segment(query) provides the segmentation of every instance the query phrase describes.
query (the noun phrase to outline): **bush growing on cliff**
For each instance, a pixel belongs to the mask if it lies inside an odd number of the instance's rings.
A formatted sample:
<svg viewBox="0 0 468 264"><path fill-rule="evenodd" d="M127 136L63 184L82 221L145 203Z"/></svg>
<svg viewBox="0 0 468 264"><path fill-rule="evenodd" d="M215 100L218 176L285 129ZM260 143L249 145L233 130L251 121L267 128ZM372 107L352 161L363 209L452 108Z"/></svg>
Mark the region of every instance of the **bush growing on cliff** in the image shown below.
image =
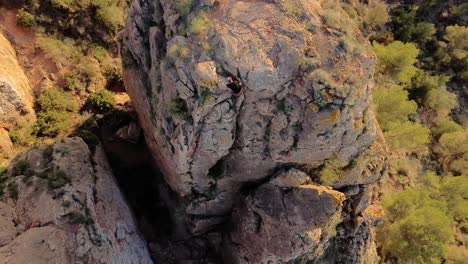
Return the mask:
<svg viewBox="0 0 468 264"><path fill-rule="evenodd" d="M48 36L39 36L36 43L37 47L44 51L47 57L53 60L59 68L69 65L77 61L81 54L79 52L75 47L75 41L69 38L66 38L62 40L54 37Z"/></svg>
<svg viewBox="0 0 468 264"><path fill-rule="evenodd" d="M19 9L16 17L17 19L17 24L22 25L20 26L30 27L34 26L36 24L34 15L33 15L24 9L22 8L20 9Z"/></svg>
<svg viewBox="0 0 468 264"><path fill-rule="evenodd" d="M187 48L176 44L172 44L169 48L167 52L167 56L170 61L172 63L179 58L183 59L188 57L190 50Z"/></svg>
<svg viewBox="0 0 468 264"><path fill-rule="evenodd" d="M174 2L176 7L178 11L183 17L187 16L190 12L192 8L193 4L193 0L175 0Z"/></svg>
<svg viewBox="0 0 468 264"><path fill-rule="evenodd" d="M322 184L325 185L332 186L334 182L339 181L343 174L343 168L348 164L344 164L337 159L336 157L332 157L326 161L321 170L319 173L319 178Z"/></svg>
<svg viewBox="0 0 468 264"><path fill-rule="evenodd" d="M87 104L93 108L101 112L106 112L110 111L113 107L115 103L115 100L113 94L109 91L104 89L96 92L90 95L88 99Z"/></svg>
<svg viewBox="0 0 468 264"><path fill-rule="evenodd" d="M111 5L103 5L99 7L96 13L97 18L101 23L105 24L108 28L112 29L116 29L115 30L124 25L124 10L114 4L109 4Z"/></svg>
<svg viewBox="0 0 468 264"><path fill-rule="evenodd" d="M40 96L36 102L37 110L37 119L35 129L36 134L40 136L48 136L53 137L58 135L58 134L71 128L75 121L73 117L79 108L75 100L66 93L54 88L52 88L47 90Z"/></svg>
<svg viewBox="0 0 468 264"><path fill-rule="evenodd" d="M199 13L195 18L190 21L189 28L189 32L196 34L202 37L205 37L208 33L208 31L210 27L210 22L208 16L204 13Z"/></svg>

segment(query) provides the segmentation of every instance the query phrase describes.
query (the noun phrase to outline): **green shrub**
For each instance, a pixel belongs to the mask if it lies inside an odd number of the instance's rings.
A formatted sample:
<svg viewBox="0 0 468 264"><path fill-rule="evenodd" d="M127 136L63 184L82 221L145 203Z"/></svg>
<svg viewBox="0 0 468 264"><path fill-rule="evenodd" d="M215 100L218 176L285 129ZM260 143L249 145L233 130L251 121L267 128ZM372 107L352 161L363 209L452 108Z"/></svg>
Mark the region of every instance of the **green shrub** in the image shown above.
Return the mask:
<svg viewBox="0 0 468 264"><path fill-rule="evenodd" d="M400 5L392 10L391 14L392 16L392 23L394 27L394 34L396 38L404 42L408 42L412 40L414 30L416 23L416 13L419 7L408 5Z"/></svg>
<svg viewBox="0 0 468 264"><path fill-rule="evenodd" d="M408 99L408 92L400 86L393 85L389 85L391 88L378 88L374 90L374 95L373 99L374 107L377 119L383 131L387 131L391 129L394 123L400 123L409 120L409 116L415 113L417 109L417 105L415 102Z"/></svg>
<svg viewBox="0 0 468 264"><path fill-rule="evenodd" d="M97 11L97 20L104 24L111 29L117 30L118 29L124 25L124 10L121 8L115 5L106 5L104 6L100 6Z"/></svg>
<svg viewBox="0 0 468 264"><path fill-rule="evenodd" d="M426 146L429 142L429 129L420 124L407 121L403 122L398 122L392 123L392 127L388 131L384 133L385 138L391 150L396 151L412 152L416 153L420 152L425 149Z"/></svg>
<svg viewBox="0 0 468 264"><path fill-rule="evenodd" d="M62 40L58 39L54 37L44 36L39 36L36 43L37 47L44 51L47 57L51 59L56 63L58 67L62 67L67 66L75 63L82 56L78 49L75 46L75 41L69 38L66 38Z"/></svg>
<svg viewBox="0 0 468 264"><path fill-rule="evenodd" d="M438 120L434 129L433 128L433 132L436 137L440 137L442 135L446 133L449 133L461 131L464 129L461 126L449 118L447 117L446 117Z"/></svg>
<svg viewBox="0 0 468 264"><path fill-rule="evenodd" d="M19 9L16 17L17 21L16 22L17 24L22 26L29 27L35 26L36 23L34 15L30 13L22 8L20 9Z"/></svg>
<svg viewBox="0 0 468 264"><path fill-rule="evenodd" d="M434 24L430 23L422 22L416 25L413 33L414 37L413 37L415 41L422 42L426 42L432 39L434 34L436 33L436 30Z"/></svg>
<svg viewBox="0 0 468 264"><path fill-rule="evenodd" d="M468 130L458 130L460 131L451 132L443 134L439 139L438 142L434 148L434 152L438 154L439 158L442 162L442 166L443 165L446 172L451 172L457 175L461 175L468 176L468 144L465 143L468 142Z"/></svg>
<svg viewBox="0 0 468 264"><path fill-rule="evenodd" d="M172 44L169 48L167 52L167 56L170 60L172 62L176 61L179 58L183 58L181 59L187 58L190 52L191 51L187 48L180 46L176 44Z"/></svg>
<svg viewBox="0 0 468 264"><path fill-rule="evenodd" d="M25 160L21 160L17 162L16 163L12 169L11 175L14 176L29 174L31 174L28 172L32 169L31 168L29 161Z"/></svg>
<svg viewBox="0 0 468 264"><path fill-rule="evenodd" d="M75 70L72 70L64 75L63 77L66 83L66 87L70 90L75 92L78 93L86 91L88 85L88 81L86 77Z"/></svg>
<svg viewBox="0 0 468 264"><path fill-rule="evenodd" d="M436 89L445 89L448 81L450 77L443 75L431 75L426 72L421 70L417 70L417 71L411 82L409 89L411 95L419 104L423 104L427 97L429 91Z"/></svg>
<svg viewBox="0 0 468 264"><path fill-rule="evenodd" d="M91 55L87 55L79 59L79 63L76 66L76 71L81 74L86 82L86 92L93 92L101 89L106 87L107 81L103 73L103 70L99 61L95 57Z"/></svg>
<svg viewBox="0 0 468 264"><path fill-rule="evenodd" d="M415 45L411 43L403 43L399 41L395 41L385 46L380 44L376 42L373 43L373 46L378 58L377 71L383 74L387 75L393 80L398 83L408 83L416 73L416 67L414 66L417 57L419 53L419 49Z"/></svg>
<svg viewBox="0 0 468 264"><path fill-rule="evenodd" d="M47 90L40 96L36 102L37 108L37 119L35 127L35 133L39 136L47 136L54 137L72 127L75 122L73 117L78 109L78 106L75 100L66 93L57 89L52 88Z"/></svg>
<svg viewBox="0 0 468 264"><path fill-rule="evenodd" d="M100 112L107 112L113 109L115 102L114 96L113 95L110 91L103 89L102 89L90 95L88 99L87 104Z"/></svg>
<svg viewBox="0 0 468 264"><path fill-rule="evenodd" d="M69 94L60 90L51 88L47 90L38 98L37 103L37 107L40 112L55 111L72 112L78 110L78 106L75 100L73 100Z"/></svg>
<svg viewBox="0 0 468 264"><path fill-rule="evenodd" d="M334 182L340 180L344 173L343 168L348 164L344 164L338 161L336 157L332 157L326 161L318 175L320 180L321 184L329 186L332 186Z"/></svg>
<svg viewBox="0 0 468 264"><path fill-rule="evenodd" d="M208 17L205 13L199 13L196 17L191 20L189 26L189 32L192 33L202 36L206 36L210 27L210 21Z"/></svg>
<svg viewBox="0 0 468 264"><path fill-rule="evenodd" d="M450 112L452 110L458 106L458 102L457 97L455 94L448 91L443 87L438 87L440 88L430 90L427 95L427 97L424 102L425 106L430 108L436 112L438 116L442 116L443 117L447 116Z"/></svg>
<svg viewBox="0 0 468 264"><path fill-rule="evenodd" d="M467 57L468 55L468 27L464 26L454 25L446 27L446 32L444 36L444 40L448 41L448 47L451 54L456 58L461 60Z"/></svg>
<svg viewBox="0 0 468 264"><path fill-rule="evenodd" d="M75 3L79 1L71 0L51 0L52 5L56 8L63 9L73 12L74 10L75 12L77 7Z"/></svg>
<svg viewBox="0 0 468 264"><path fill-rule="evenodd" d="M177 9L181 16L186 17L190 12L193 6L193 0L175 0L174 2Z"/></svg>
<svg viewBox="0 0 468 264"><path fill-rule="evenodd" d="M468 187L468 178L464 177L439 176L429 170L422 178L416 189L407 189L399 193L395 193L390 196L384 196L382 203L386 212L385 220L377 232L377 236L381 244L383 256L392 256L398 259L398 263L442 263L445 258L454 252L449 252L449 244L453 239L453 231L458 223L462 223L468 219L467 201L468 197L466 191Z"/></svg>
<svg viewBox="0 0 468 264"><path fill-rule="evenodd" d="M387 10L387 5L384 1L380 0L372 0L374 1L370 1L366 9L365 7L364 16L365 20L364 21L366 26L374 30L380 30L384 28L386 23L389 21L389 16Z"/></svg>

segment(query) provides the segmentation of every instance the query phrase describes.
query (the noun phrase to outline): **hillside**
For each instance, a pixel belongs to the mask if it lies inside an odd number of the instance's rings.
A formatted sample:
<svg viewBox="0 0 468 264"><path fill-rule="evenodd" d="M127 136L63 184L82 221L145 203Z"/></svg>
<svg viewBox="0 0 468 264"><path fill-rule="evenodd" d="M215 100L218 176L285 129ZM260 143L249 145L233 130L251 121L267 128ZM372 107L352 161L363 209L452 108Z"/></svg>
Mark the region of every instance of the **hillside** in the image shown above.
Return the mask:
<svg viewBox="0 0 468 264"><path fill-rule="evenodd" d="M467 128L468 6L464 1L300 0L32 0L18 1L0 0L0 263L318 263L322 264L343 263L433 263L462 264L468 256L466 227L468 222L468 138Z"/></svg>

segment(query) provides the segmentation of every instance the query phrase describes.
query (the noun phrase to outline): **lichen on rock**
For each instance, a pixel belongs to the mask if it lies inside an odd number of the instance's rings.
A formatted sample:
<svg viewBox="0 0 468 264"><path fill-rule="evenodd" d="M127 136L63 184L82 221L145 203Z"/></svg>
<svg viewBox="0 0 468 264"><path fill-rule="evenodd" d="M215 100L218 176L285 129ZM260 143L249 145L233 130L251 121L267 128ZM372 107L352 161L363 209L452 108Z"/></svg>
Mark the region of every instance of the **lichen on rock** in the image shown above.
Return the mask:
<svg viewBox="0 0 468 264"><path fill-rule="evenodd" d="M339 2L331 6L325 1L295 1L291 6L292 1L197 1L183 12L177 1L162 0L156 1L135 0L131 8L121 40L125 84L139 116L147 143L167 182L180 196L186 206L184 212L188 237L219 233L219 226L229 222L238 230L230 235L240 238L236 247L225 242L229 257L249 258L250 263L266 263L269 259L284 262L303 257L318 258L324 251L330 236L320 238L321 228L339 223L342 219L330 215L338 215L354 196L333 202L329 208L316 200L322 197L342 197L340 190L350 187L358 187L358 193L362 192L360 185L372 184L380 178L385 162L384 153L377 157L366 154L377 149L385 151L384 142L374 143L380 133L370 108L373 68L376 60L369 44L350 17L339 17L339 22L347 26L343 30L330 23L329 8L340 8ZM292 212L280 206L271 214L305 214L315 212L323 223L288 223L273 215L265 227L284 233L287 237L297 235L286 232L294 229L302 239L310 229L316 235L304 250L296 250L280 241L272 243L268 235L261 236L249 229L238 227L246 225L250 228L259 216L252 212L255 202L273 203L265 206L277 206L271 199L280 194L285 182L274 184L272 178L280 170L287 170L292 168L306 174L310 181L309 187L296 186L291 193ZM333 182L334 190L328 189L324 194L318 191L326 187L319 186L317 171L332 157L344 164L352 164L357 159L356 166ZM244 94L235 97L226 86L228 76L237 76L245 85ZM260 245L271 246L270 256L260 254L261 247L249 248L252 238ZM239 218L230 214L241 210ZM258 198L259 193L265 193L263 198ZM293 177L287 181L297 182Z"/></svg>

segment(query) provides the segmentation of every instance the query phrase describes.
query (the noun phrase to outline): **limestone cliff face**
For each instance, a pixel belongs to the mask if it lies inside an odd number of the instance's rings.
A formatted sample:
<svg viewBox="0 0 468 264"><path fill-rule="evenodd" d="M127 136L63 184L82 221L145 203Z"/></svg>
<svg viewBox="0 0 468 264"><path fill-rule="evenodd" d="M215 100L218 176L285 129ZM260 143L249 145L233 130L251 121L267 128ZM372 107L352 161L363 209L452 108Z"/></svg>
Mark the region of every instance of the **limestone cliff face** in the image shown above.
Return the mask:
<svg viewBox="0 0 468 264"><path fill-rule="evenodd" d="M0 33L0 159L9 157L12 153L12 145L6 130L12 123L21 121L18 119L23 119L34 120L34 112L32 107L33 103L32 91L29 85L28 80L25 75L17 60L15 51L8 40Z"/></svg>
<svg viewBox="0 0 468 264"><path fill-rule="evenodd" d="M184 200L185 227L191 235L222 234L222 246L217 248L225 261L245 263L283 263L295 260L320 259L333 243L341 245L361 229L370 234L374 219L356 220L372 201L370 185L378 180L384 167L385 146L370 108L373 68L375 59L367 41L355 27L345 33L324 23L326 14L322 1L293 1L299 8L300 15L289 12L283 1L195 1L189 13L182 16L175 0L135 0L130 10L125 29L121 36L125 84L137 111L149 146L168 183ZM328 159L349 165L330 184L334 189L322 186L317 173ZM247 87L241 96L235 97L226 87L228 75L239 75ZM364 246L367 241L354 246L354 262L362 261ZM345 224L352 227L335 236L335 231ZM219 231L227 222L233 227L230 231ZM343 25L353 25L351 19L343 17ZM293 179L293 183L278 184L275 179L281 183ZM372 239L367 235L362 241Z"/></svg>
<svg viewBox="0 0 468 264"><path fill-rule="evenodd" d="M68 138L60 141L49 147L36 148L20 154L9 165L7 174L2 176L0 180L0 257L2 263L137 263L152 263L145 242L140 236L130 210L116 184L102 148L98 147L95 154L91 154L83 140L79 138Z"/></svg>

